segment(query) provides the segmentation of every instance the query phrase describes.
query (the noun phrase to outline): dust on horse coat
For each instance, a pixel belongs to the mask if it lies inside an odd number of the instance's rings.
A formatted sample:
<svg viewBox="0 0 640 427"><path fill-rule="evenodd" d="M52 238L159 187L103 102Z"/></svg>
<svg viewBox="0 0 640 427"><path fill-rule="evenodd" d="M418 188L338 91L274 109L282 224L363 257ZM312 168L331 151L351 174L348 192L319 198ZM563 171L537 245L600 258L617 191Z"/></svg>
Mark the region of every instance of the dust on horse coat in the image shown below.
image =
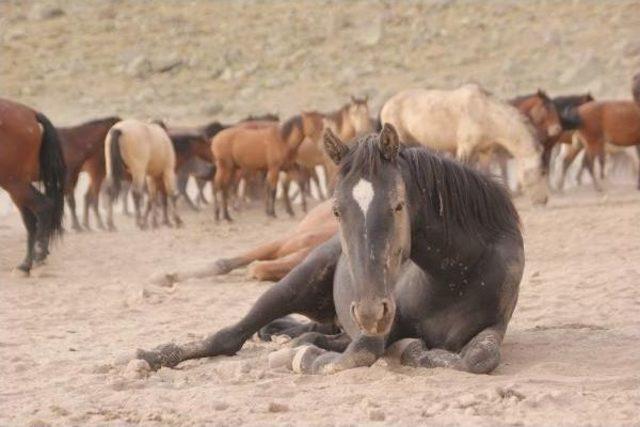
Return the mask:
<svg viewBox="0 0 640 427"><path fill-rule="evenodd" d="M487 149L496 144L503 146L515 158L518 169L518 181L534 203L546 203L548 196L548 190L542 169L542 148L536 139L535 134L530 125L517 109L495 98L476 85L465 85L455 90L449 91L416 89L400 92L387 101L381 111L381 122L393 125L397 130L403 143L421 144L435 150L455 153L458 159L467 160L475 151Z"/></svg>
<svg viewBox="0 0 640 427"><path fill-rule="evenodd" d="M105 143L105 154L110 197L108 207L108 227L113 230L113 201L119 196L121 181L124 177L125 168L131 176L137 226L146 228L149 214L153 208L153 220L155 226L155 199L159 189L163 195L163 205L164 223L169 225L166 203L167 196L169 196L174 221L178 226L182 222L177 213L175 203L177 195L175 179L175 171L176 157L172 143L167 133L163 127L155 123L147 123L132 119L127 119L117 123L110 130ZM141 215L140 208L145 182L145 178L149 195L145 214Z"/></svg>
<svg viewBox="0 0 640 427"><path fill-rule="evenodd" d="M487 177L458 163L440 158L422 147L402 148L395 130L387 123L381 133L360 137L349 147L328 131L325 138L328 153L340 166L333 210L339 222L339 234L316 249L284 278L261 296L246 316L237 323L201 340L182 345L168 344L151 351L138 350L137 356L147 361L151 367L174 366L188 359L235 354L254 333L267 325L260 337L279 332L297 337L292 346L272 355L270 365L282 364L302 373L328 373L373 364L386 350L399 355L403 364L424 367L447 367L477 373L489 373L499 364L501 343L515 306L524 266L524 251L517 212L505 190ZM281 316L298 312L321 323L300 324ZM336 318L343 331L337 335L325 335L330 331L334 333Z"/></svg>
<svg viewBox="0 0 640 427"><path fill-rule="evenodd" d="M49 252L48 248L50 239L62 233L62 227L64 203L64 186L66 171L60 140L54 127L45 115L19 103L0 98L0 187L7 191L20 213L27 232L27 253L23 262L17 267L17 271L24 275L28 275L34 262L43 262ZM44 194L31 184L37 181L43 182Z"/></svg>
<svg viewBox="0 0 640 427"><path fill-rule="evenodd" d="M100 189L106 173L105 167L104 144L107 133L112 126L121 120L119 117L109 117L93 120L76 126L68 127L58 127L57 131L61 141L62 149L67 169L65 188L66 197L72 221L72 227L78 231L82 230L76 214L75 188L81 171L85 171L89 174L90 182L84 197L83 225L84 229L89 229L89 207L93 208L96 221L99 228L104 229L104 225L99 210L99 199Z"/></svg>

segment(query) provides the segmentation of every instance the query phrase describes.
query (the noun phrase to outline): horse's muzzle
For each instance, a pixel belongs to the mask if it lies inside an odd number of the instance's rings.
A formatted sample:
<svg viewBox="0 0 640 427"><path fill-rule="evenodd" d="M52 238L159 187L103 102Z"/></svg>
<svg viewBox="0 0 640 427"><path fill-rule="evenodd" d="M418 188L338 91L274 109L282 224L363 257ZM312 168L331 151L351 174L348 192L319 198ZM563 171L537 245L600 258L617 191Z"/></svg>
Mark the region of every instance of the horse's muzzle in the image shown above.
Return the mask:
<svg viewBox="0 0 640 427"><path fill-rule="evenodd" d="M359 328L365 335L374 336L386 335L391 328L395 316L396 306L394 300L387 298L378 298L374 300L364 300L351 303L351 316Z"/></svg>

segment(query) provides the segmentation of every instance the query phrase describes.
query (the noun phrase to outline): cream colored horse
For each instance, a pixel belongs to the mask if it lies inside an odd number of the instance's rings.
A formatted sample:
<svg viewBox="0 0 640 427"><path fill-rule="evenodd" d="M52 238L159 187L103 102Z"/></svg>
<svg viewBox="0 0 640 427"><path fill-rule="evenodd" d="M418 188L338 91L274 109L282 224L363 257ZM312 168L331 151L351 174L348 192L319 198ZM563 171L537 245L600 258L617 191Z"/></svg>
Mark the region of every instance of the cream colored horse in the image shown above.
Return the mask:
<svg viewBox="0 0 640 427"><path fill-rule="evenodd" d="M107 175L106 180L109 193L107 226L111 230L115 229L113 222L113 203L120 193L122 179L125 178L125 171L130 174L132 182L132 191L134 200L136 224L142 229L147 228L149 212L152 212L152 226L157 226L156 209L156 200L158 191L162 193L163 215L163 224L171 226L167 212L167 197L170 201L173 220L177 227L183 223L176 210L176 200L177 196L175 172L176 155L170 139L162 125L154 123L147 123L131 119L118 122L110 129L105 142L105 154ZM148 198L145 212L141 216L140 207L146 179Z"/></svg>
<svg viewBox="0 0 640 427"><path fill-rule="evenodd" d="M542 173L541 162L542 147L535 138L535 131L517 109L497 99L476 85L469 84L451 91L417 89L400 92L387 101L381 111L381 123L391 123L397 130L403 142L421 144L436 150L454 153L459 160L466 161L475 153L485 151L496 145L500 145L512 154L518 167L518 182L534 203L545 204L548 198L548 187Z"/></svg>

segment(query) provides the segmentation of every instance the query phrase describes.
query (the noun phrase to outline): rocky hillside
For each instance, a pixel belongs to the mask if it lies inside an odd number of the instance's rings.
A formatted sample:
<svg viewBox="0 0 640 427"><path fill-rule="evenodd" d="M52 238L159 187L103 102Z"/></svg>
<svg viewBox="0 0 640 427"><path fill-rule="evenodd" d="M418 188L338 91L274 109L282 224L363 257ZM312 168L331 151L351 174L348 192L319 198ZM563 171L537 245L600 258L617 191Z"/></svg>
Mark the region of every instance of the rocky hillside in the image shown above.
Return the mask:
<svg viewBox="0 0 640 427"><path fill-rule="evenodd" d="M464 81L475 81L501 96L510 97L544 87L552 94L589 91L598 97L630 98L630 77L640 69L640 0L449 1L339 1L77 0L0 0L0 96L16 99L43 110L58 124L69 124L107 114L141 117L162 117L174 123L198 123L213 117L231 120L250 113L275 112L285 115L311 108L326 110L338 107L351 94L370 95L374 111L393 92L411 86L451 88Z"/></svg>

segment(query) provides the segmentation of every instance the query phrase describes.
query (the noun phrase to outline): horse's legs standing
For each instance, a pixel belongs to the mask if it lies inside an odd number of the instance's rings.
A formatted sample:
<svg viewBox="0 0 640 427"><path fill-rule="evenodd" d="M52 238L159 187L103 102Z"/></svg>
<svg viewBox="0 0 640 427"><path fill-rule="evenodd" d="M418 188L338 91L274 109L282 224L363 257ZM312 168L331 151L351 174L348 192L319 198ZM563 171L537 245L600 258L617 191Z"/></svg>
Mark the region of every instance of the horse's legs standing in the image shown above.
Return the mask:
<svg viewBox="0 0 640 427"><path fill-rule="evenodd" d="M295 216L293 211L289 193L290 191L291 178L290 173L287 173L282 183L282 187L283 193L282 195L285 206L285 211L291 216ZM291 173L297 173L296 171Z"/></svg>
<svg viewBox="0 0 640 427"><path fill-rule="evenodd" d="M36 238L37 222L35 215L26 207L20 207L20 211L24 225L27 231L27 251L26 256L22 263L17 268L28 275L33 265L34 247Z"/></svg>
<svg viewBox="0 0 640 427"><path fill-rule="evenodd" d="M423 340L411 338L399 340L391 345L387 351L391 355L399 357L401 364L410 366L430 368L441 367L454 369L478 374L491 372L498 366L500 359L500 347L503 337L502 329L498 327L490 327L481 331L468 342L458 354L442 349L427 349Z"/></svg>
<svg viewBox="0 0 640 427"><path fill-rule="evenodd" d="M275 200L277 188L279 172L279 168L275 167L271 167L268 171L266 179L267 183L266 215L276 218L275 209Z"/></svg>
<svg viewBox="0 0 640 427"><path fill-rule="evenodd" d="M146 360L154 370L163 366L173 367L186 360L197 358L235 354L252 335L269 322L295 312L303 314L321 321L328 322L335 318L335 309L333 303L333 276L341 250L339 239L335 238L321 247L311 256L282 280L267 290L256 302L247 314L235 325L223 329L203 340L196 341L183 345L167 344L150 351L138 350L137 357Z"/></svg>
<svg viewBox="0 0 640 427"><path fill-rule="evenodd" d="M140 228L146 228L146 214L143 221L141 210L141 206L143 198L145 175L143 171L131 171L132 178L132 182L130 187L133 197L135 213L135 221L136 225ZM151 196L151 192L149 191L147 208L150 209L151 207L150 205L152 197Z"/></svg>
<svg viewBox="0 0 640 427"><path fill-rule="evenodd" d="M67 204L69 209L69 213L72 221L72 227L74 231L81 232L83 227L81 227L77 216L76 209L75 188L76 188L79 171L73 171L69 173L69 177L65 183L66 197Z"/></svg>
<svg viewBox="0 0 640 427"><path fill-rule="evenodd" d="M96 223L99 229L104 230L105 228L100 212L99 205L100 190L104 176L98 173L90 173L91 180L85 196L85 210L83 220L84 226L87 230L91 227L89 225L88 212L90 206L93 211Z"/></svg>
<svg viewBox="0 0 640 427"><path fill-rule="evenodd" d="M566 176L567 171L575 159L583 148L581 144L573 144L569 145L565 145L565 156L563 156L561 173L557 185L558 190L562 191L564 187Z"/></svg>
<svg viewBox="0 0 640 427"><path fill-rule="evenodd" d="M166 217L166 208L167 196L170 204L171 216L176 227L180 227L183 223L177 211L177 200L178 196L176 188L176 176L172 169L166 169L163 175L163 179L164 197L163 199L165 207L165 220L167 224L169 223Z"/></svg>
<svg viewBox="0 0 640 427"><path fill-rule="evenodd" d="M129 206L129 193L131 192L131 188L133 184L129 182L123 182L121 194L122 195L123 207L123 211L122 211L125 216L130 216L131 214ZM133 195L134 199L134 204L135 202L135 194Z"/></svg>

